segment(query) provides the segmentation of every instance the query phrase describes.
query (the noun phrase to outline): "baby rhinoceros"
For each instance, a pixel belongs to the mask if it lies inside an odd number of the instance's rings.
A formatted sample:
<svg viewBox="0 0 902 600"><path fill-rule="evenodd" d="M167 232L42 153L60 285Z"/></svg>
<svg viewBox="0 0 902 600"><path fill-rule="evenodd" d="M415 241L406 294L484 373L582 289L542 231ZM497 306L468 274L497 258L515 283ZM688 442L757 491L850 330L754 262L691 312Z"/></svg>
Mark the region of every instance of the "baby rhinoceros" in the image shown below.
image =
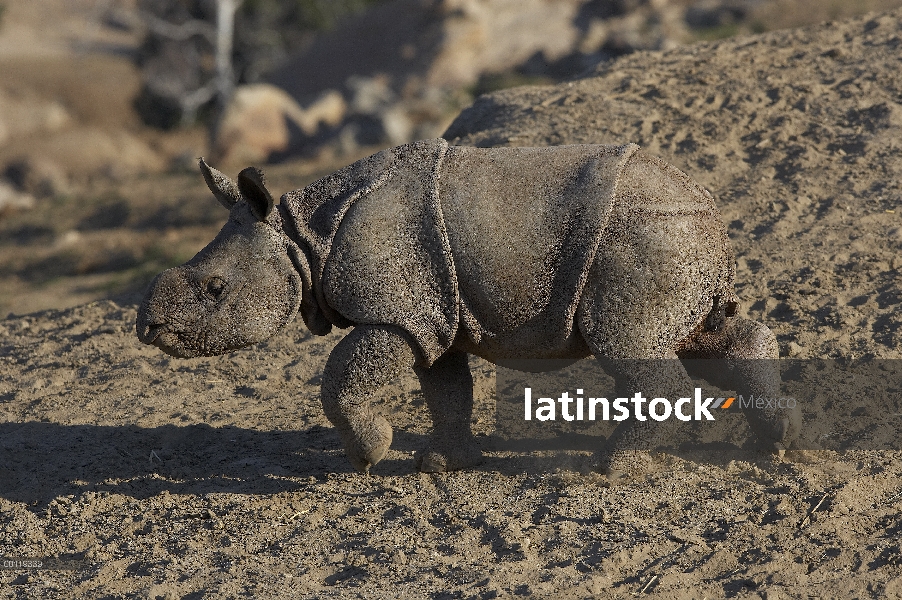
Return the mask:
<svg viewBox="0 0 902 600"><path fill-rule="evenodd" d="M618 360L631 359L723 358L727 389L773 393L774 373L751 359L779 357L775 337L765 325L736 316L734 255L710 194L673 166L640 151L637 146L575 145L539 148L457 148L438 138L383 150L274 202L258 169L244 169L235 182L200 160L200 168L213 195L231 212L227 223L213 241L186 264L163 272L152 284L137 316L137 337L176 357L211 356L267 340L299 314L313 334L326 335L333 326L354 328L332 350L322 378L322 403L354 467L365 473L385 456L392 439L392 427L368 402L377 389L410 367L417 375L435 427L427 449L419 455L419 469L432 472L466 468L481 462L481 452L471 432L473 394L468 352L494 362L510 359L574 359L595 355L623 391L655 390L672 398L691 393L692 383L680 360ZM628 420L620 424L607 442L600 467L614 477L641 470L656 430L651 421ZM776 451L796 437L799 425L794 413L749 410L746 415L762 446Z"/></svg>

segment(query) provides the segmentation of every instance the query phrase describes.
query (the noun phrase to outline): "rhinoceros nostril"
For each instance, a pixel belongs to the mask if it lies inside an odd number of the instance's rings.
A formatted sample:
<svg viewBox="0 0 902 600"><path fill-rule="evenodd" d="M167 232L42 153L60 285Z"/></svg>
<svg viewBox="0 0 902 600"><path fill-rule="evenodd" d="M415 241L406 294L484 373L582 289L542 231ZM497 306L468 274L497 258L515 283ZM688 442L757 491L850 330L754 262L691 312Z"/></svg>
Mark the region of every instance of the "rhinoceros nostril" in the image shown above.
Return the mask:
<svg viewBox="0 0 902 600"><path fill-rule="evenodd" d="M141 341L146 344L153 344L160 335L165 332L166 324L164 323L145 323L141 331L139 332Z"/></svg>

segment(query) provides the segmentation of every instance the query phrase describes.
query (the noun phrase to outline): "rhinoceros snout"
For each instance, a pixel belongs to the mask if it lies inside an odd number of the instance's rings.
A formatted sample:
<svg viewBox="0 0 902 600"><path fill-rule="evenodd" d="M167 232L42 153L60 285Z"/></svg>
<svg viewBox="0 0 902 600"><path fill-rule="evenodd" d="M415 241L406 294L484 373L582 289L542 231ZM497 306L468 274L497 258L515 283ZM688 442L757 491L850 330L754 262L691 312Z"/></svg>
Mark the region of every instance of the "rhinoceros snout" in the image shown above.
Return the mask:
<svg viewBox="0 0 902 600"><path fill-rule="evenodd" d="M162 305L161 299L166 297L164 290L171 288L174 281L172 268L158 275L150 285L143 301L138 311L136 322L136 334L141 342L147 344L154 344L161 334L165 332L168 321L163 315L165 309Z"/></svg>
<svg viewBox="0 0 902 600"><path fill-rule="evenodd" d="M155 346L169 355L180 358L189 358L198 354L185 346L177 332L172 330L171 324L142 309L139 313L136 325L137 336L142 343Z"/></svg>
<svg viewBox="0 0 902 600"><path fill-rule="evenodd" d="M135 327L137 336L142 343L147 344L154 344L162 333L166 330L167 321L153 309L152 304L147 298L138 311Z"/></svg>

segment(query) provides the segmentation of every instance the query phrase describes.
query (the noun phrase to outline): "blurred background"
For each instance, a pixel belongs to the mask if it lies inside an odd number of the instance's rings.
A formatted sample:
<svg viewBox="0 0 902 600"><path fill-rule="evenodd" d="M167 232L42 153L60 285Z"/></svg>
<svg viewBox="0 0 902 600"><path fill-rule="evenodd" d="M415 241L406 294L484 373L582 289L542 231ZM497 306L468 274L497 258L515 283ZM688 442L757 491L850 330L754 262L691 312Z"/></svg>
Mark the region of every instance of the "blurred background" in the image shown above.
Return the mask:
<svg viewBox="0 0 902 600"><path fill-rule="evenodd" d="M271 188L277 196L386 146L440 135L458 112L480 94L511 86L560 82L624 54L808 24L902 6L899 0L399 0L0 0L0 317L110 298L122 303L136 302L155 273L188 259L209 241L224 221L225 213L207 192L195 168L200 155L231 175L249 164L265 166Z"/></svg>

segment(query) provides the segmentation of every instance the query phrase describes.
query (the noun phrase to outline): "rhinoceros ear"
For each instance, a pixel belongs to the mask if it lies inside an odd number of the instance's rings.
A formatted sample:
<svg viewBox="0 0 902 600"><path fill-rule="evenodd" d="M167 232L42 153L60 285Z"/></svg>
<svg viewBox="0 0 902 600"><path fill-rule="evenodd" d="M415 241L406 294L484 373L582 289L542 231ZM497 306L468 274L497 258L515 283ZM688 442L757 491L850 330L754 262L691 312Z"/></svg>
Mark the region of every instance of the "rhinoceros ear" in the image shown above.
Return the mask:
<svg viewBox="0 0 902 600"><path fill-rule="evenodd" d="M199 166L207 185L216 198L225 208L229 209L241 199L241 194L237 185L229 178L219 171L209 166L202 157L199 160Z"/></svg>
<svg viewBox="0 0 902 600"><path fill-rule="evenodd" d="M263 171L254 167L248 167L239 174L237 179L238 187L243 197L248 203L252 212L260 221L264 221L269 215L273 209L274 205L274 201L270 193L265 186Z"/></svg>

